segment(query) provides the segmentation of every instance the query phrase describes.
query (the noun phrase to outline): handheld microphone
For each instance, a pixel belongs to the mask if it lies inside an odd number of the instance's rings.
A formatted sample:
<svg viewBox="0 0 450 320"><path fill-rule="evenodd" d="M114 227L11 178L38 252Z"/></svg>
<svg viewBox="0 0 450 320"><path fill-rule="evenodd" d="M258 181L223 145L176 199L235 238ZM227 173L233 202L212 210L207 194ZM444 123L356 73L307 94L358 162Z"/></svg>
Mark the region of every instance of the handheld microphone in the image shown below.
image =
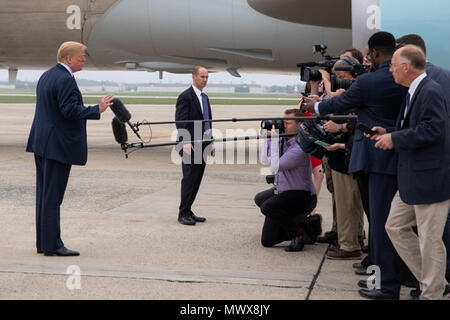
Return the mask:
<svg viewBox="0 0 450 320"><path fill-rule="evenodd" d="M126 144L128 140L127 130L126 132L125 124L122 122L116 117L114 117L111 124L112 124L112 128L113 132L116 142L122 145Z"/></svg>
<svg viewBox="0 0 450 320"><path fill-rule="evenodd" d="M131 116L130 112L129 112L119 98L114 98L113 101L113 105L111 105L111 109L118 119L119 120L123 123L127 123L139 139L142 140L142 139L138 132L139 130L137 127L130 122Z"/></svg>

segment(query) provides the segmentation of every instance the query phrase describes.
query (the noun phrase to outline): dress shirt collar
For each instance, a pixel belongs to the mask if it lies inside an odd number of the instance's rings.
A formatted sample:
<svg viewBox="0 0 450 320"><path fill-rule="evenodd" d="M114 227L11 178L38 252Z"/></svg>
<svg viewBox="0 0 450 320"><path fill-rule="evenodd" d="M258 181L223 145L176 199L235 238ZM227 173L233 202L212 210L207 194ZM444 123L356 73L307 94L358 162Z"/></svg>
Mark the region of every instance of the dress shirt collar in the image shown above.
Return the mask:
<svg viewBox="0 0 450 320"><path fill-rule="evenodd" d="M192 85L192 87L194 91L198 97L201 97L202 91L198 89L195 85Z"/></svg>
<svg viewBox="0 0 450 320"><path fill-rule="evenodd" d="M417 88L422 81L422 80L428 75L424 72L415 79L411 84L409 88L408 93L410 94L410 98L411 100L414 95L414 94L417 89Z"/></svg>
<svg viewBox="0 0 450 320"><path fill-rule="evenodd" d="M60 62L59 64L66 68L69 72L72 77L73 77L73 73L71 69L68 65L65 64Z"/></svg>

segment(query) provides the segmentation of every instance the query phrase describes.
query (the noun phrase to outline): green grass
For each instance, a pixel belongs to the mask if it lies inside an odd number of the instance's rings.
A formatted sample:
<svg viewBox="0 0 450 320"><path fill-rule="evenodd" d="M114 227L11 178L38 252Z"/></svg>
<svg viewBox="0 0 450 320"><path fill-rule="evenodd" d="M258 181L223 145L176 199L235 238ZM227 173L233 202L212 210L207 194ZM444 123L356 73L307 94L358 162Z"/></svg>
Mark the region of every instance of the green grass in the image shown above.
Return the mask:
<svg viewBox="0 0 450 320"><path fill-rule="evenodd" d="M241 99L217 99L211 98L210 100L212 105L294 105L295 103L291 100L268 100L264 99L260 100L256 99L255 100ZM144 98L135 97L131 98L120 98L124 104L153 104L172 105L176 104L176 98ZM31 96L0 96L0 103L7 104L32 104L36 103L36 98ZM98 103L100 99L91 97L85 95L83 100L86 105L93 105Z"/></svg>

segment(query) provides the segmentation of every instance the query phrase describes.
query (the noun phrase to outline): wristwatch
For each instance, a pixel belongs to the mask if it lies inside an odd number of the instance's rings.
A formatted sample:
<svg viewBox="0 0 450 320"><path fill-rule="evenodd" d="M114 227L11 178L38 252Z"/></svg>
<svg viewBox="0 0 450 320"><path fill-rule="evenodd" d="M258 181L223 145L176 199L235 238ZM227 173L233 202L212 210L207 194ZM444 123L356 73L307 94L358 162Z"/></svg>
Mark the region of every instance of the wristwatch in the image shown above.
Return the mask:
<svg viewBox="0 0 450 320"><path fill-rule="evenodd" d="M343 125L341 124L336 125L338 126L338 131L341 132L342 132L343 128Z"/></svg>

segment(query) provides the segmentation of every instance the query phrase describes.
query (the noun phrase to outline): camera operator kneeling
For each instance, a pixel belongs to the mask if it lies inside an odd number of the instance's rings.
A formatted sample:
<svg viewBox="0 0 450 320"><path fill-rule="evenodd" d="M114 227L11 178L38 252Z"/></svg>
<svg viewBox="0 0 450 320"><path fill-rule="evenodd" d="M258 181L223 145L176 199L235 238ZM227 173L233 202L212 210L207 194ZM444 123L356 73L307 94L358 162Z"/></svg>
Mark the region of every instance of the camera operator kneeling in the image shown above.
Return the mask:
<svg viewBox="0 0 450 320"><path fill-rule="evenodd" d="M257 194L254 199L255 203L266 217L262 231L261 243L265 247L270 247L284 241L293 240L285 249L287 251L301 251L305 244L312 244L321 232L321 215L308 216L315 207L317 202L316 191L312 179L312 169L309 155L303 152L293 137L284 137L272 144L270 136L266 141L261 155L263 163L269 163L271 172L276 173L275 187ZM284 134L298 133L298 120L284 120ZM298 109L290 109L285 111L285 117L297 117L303 115ZM268 130L268 135L272 133Z"/></svg>

